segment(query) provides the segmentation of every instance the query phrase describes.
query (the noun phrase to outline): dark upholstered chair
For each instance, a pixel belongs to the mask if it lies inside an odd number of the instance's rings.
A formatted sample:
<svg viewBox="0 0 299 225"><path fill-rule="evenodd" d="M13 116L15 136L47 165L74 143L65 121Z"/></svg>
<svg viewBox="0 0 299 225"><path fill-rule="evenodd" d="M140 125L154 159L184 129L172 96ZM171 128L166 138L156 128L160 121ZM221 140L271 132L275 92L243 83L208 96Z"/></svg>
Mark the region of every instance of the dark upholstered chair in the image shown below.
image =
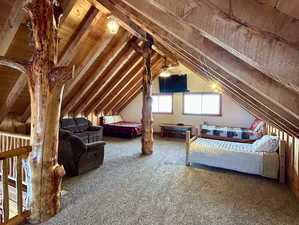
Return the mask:
<svg viewBox="0 0 299 225"><path fill-rule="evenodd" d="M101 141L103 137L103 127L99 126L92 126L92 123L88 120L84 118L65 118L67 119L62 119L60 122L60 128L66 130L70 131L72 134L78 137L85 143L92 143L97 141Z"/></svg>
<svg viewBox="0 0 299 225"><path fill-rule="evenodd" d="M104 155L104 148L105 142L101 141L90 143L86 143L79 137L68 130L60 129L59 136L59 153L58 158L59 164L63 165L68 176L74 176L79 175L87 171L92 169L97 168L103 163Z"/></svg>

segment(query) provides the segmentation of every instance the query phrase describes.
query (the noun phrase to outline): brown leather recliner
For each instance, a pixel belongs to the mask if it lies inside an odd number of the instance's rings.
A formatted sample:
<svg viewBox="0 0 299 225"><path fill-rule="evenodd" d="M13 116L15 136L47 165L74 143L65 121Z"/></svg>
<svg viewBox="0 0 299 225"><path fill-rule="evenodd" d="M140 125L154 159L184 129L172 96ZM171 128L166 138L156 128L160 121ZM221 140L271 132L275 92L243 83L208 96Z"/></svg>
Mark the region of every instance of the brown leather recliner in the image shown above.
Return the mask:
<svg viewBox="0 0 299 225"><path fill-rule="evenodd" d="M101 141L90 143L85 143L77 136L72 134L70 131L66 130L60 129L59 136L59 149L58 160L59 164L63 165L68 176L76 176L81 174L85 172L98 167L103 164L104 154L104 148L105 142Z"/></svg>

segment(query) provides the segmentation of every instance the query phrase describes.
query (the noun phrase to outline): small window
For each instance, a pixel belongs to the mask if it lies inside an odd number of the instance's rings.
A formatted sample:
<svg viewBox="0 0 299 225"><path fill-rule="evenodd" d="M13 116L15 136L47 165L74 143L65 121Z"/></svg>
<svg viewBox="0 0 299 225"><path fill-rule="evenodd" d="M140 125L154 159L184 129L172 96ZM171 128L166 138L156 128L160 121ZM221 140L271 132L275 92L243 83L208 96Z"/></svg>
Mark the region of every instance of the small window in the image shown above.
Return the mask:
<svg viewBox="0 0 299 225"><path fill-rule="evenodd" d="M185 93L183 97L184 104L183 105L183 110L184 114L204 115L221 116L221 94L215 93Z"/></svg>
<svg viewBox="0 0 299 225"><path fill-rule="evenodd" d="M155 113L172 113L172 107L173 103L172 95L170 94L154 94L152 97L152 112Z"/></svg>

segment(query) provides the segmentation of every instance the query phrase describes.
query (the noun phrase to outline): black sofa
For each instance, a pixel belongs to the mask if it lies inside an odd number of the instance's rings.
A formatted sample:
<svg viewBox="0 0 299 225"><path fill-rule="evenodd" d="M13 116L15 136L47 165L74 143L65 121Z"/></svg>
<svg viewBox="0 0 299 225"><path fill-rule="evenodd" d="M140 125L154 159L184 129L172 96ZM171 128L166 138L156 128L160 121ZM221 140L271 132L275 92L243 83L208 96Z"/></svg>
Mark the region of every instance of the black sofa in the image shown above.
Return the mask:
<svg viewBox="0 0 299 225"><path fill-rule="evenodd" d="M62 129L70 131L73 135L77 136L85 143L92 143L97 141L101 141L103 137L103 127L101 126L92 126L92 123L88 120L84 118L67 118L65 119L61 119L60 122L60 129Z"/></svg>
<svg viewBox="0 0 299 225"><path fill-rule="evenodd" d="M59 147L58 162L63 165L68 176L74 176L79 175L89 170L99 167L103 163L104 155L104 148L105 142L102 141L103 133L103 128L99 126L92 126L91 122L84 118L75 118L73 119L63 119L60 121L59 140Z"/></svg>

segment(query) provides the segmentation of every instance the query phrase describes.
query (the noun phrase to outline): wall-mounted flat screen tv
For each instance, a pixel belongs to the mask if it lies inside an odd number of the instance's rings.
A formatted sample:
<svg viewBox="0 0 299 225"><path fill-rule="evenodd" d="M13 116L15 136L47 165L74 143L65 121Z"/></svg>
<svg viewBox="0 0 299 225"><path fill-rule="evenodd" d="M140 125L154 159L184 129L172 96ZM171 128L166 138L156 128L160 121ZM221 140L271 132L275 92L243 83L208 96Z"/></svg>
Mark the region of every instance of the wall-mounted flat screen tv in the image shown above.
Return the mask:
<svg viewBox="0 0 299 225"><path fill-rule="evenodd" d="M160 92L163 93L183 92L188 92L187 85L187 76L186 74L184 75L172 75L169 77L159 77L159 82Z"/></svg>

